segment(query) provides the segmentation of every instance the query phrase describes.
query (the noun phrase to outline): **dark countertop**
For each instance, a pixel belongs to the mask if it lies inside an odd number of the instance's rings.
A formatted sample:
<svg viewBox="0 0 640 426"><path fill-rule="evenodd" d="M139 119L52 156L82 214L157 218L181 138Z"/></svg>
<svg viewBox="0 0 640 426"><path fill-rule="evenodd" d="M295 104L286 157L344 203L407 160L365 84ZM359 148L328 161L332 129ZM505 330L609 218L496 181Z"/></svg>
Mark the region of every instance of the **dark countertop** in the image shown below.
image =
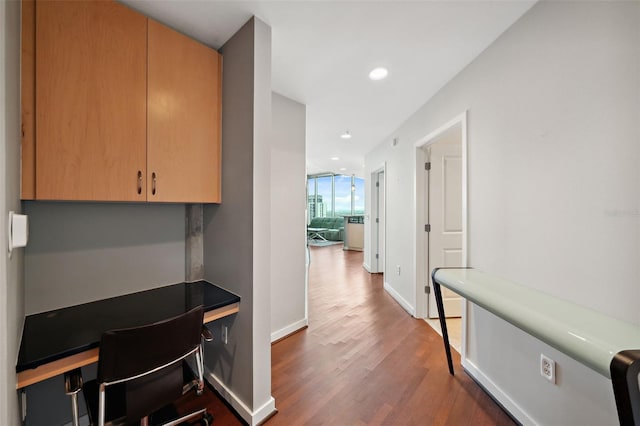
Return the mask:
<svg viewBox="0 0 640 426"><path fill-rule="evenodd" d="M32 369L44 364L76 354L99 346L101 335L106 330L139 326L152 323L176 316L202 304L206 312L240 302L240 297L223 289L205 281L190 283L181 283L55 310L26 316L20 350L16 367L16 372Z"/></svg>

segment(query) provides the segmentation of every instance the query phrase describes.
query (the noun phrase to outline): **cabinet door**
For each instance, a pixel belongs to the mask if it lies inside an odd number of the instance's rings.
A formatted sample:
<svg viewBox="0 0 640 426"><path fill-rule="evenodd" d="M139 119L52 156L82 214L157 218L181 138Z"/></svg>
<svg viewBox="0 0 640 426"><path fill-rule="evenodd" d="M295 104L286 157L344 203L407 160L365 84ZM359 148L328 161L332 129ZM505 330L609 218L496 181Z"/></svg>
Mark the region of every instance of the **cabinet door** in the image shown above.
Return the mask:
<svg viewBox="0 0 640 426"><path fill-rule="evenodd" d="M145 177L146 171L146 17L112 1L41 1L36 3L36 199L142 201L146 199Z"/></svg>
<svg viewBox="0 0 640 426"><path fill-rule="evenodd" d="M147 151L148 201L169 202L220 202L220 167L221 155L220 148L221 92L221 57L217 52L177 32L149 19L148 28L148 130Z"/></svg>

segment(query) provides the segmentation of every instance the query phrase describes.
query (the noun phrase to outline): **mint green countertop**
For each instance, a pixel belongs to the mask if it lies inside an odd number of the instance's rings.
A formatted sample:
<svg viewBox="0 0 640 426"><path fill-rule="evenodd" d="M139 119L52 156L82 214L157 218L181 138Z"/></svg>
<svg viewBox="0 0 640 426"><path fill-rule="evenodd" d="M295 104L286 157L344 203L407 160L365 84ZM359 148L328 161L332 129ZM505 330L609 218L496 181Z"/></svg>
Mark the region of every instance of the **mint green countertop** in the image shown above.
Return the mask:
<svg viewBox="0 0 640 426"><path fill-rule="evenodd" d="M611 378L609 367L613 356L622 350L640 349L640 326L613 318L604 314L522 285L473 269L438 269L434 276L438 283L553 347L573 358L606 377Z"/></svg>

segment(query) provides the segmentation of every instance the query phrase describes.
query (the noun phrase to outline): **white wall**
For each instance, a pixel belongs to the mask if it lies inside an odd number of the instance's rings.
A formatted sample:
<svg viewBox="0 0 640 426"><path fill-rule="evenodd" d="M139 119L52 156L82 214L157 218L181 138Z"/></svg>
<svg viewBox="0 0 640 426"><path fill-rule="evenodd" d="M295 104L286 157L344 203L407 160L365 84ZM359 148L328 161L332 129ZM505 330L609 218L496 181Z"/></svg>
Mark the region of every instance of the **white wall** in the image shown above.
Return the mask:
<svg viewBox="0 0 640 426"><path fill-rule="evenodd" d="M7 413L10 402L8 398L10 387L8 380L9 362L6 346L4 343L0 348L0 400L0 423L8 423ZM0 72L0 129L4 129L6 124L6 115L7 103L5 93L6 77L6 49L4 43L0 45ZM7 260L4 255L0 257L0 311L6 312L9 304L7 297L7 286L8 282L7 269ZM3 222L7 220L6 177L4 173L0 173L0 220ZM0 165L4 171L7 163L6 156L7 136L3 131L0 135ZM8 318L4 315L0 315L0 339L4 342L9 340L9 331L7 325ZM0 20L3 30L7 28L7 22L6 15L7 3L3 2L0 6ZM7 235L7 231L4 227L0 227L0 241L6 241ZM7 36L6 31L3 31L2 40L6 40Z"/></svg>
<svg viewBox="0 0 640 426"><path fill-rule="evenodd" d="M640 325L640 285L640 167L640 12L640 2L540 2L365 158L370 168L387 160L387 269L400 263L408 272L414 268L412 213L415 209L413 144L463 111L468 110L469 208L469 265ZM618 423L610 381L480 309L472 308L469 316L466 368L524 423L597 425ZM388 275L386 280L393 289L415 307L415 292L411 274ZM540 377L538 364L541 351L557 360L558 384L554 386ZM399 137L399 146L391 147L392 137Z"/></svg>
<svg viewBox="0 0 640 426"><path fill-rule="evenodd" d="M0 424L18 424L20 420L19 408L17 394L15 390L16 376L15 370L24 318L23 249L16 249L9 260L6 254L6 224L9 210L20 212L20 47L20 2L1 2L0 7L0 89L0 171L0 228L0 239L4 251L0 257L0 339L4 344L0 344Z"/></svg>
<svg viewBox="0 0 640 426"><path fill-rule="evenodd" d="M6 253L6 227L9 211L21 212L19 196L20 186L20 59L20 3L13 1L0 3L0 172L0 246L2 250L0 257L0 341L4 343L0 345L0 425L20 424L18 397L15 390L16 376L15 369L24 316L23 253L23 249L16 249L10 260Z"/></svg>
<svg viewBox="0 0 640 426"><path fill-rule="evenodd" d="M271 341L277 340L307 325L305 269L306 229L305 209L306 185L305 158L306 106L273 92L272 103L273 136L271 154L271 325Z"/></svg>

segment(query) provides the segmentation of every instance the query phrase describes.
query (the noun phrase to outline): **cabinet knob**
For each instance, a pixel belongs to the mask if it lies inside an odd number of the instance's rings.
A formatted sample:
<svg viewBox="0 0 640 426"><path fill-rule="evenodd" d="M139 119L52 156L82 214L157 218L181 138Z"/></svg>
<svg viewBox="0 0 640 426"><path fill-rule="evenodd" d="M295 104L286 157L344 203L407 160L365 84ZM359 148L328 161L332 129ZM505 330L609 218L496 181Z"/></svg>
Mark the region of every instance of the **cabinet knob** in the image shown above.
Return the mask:
<svg viewBox="0 0 640 426"><path fill-rule="evenodd" d="M137 193L140 194L142 193L142 172L139 170L137 174Z"/></svg>
<svg viewBox="0 0 640 426"><path fill-rule="evenodd" d="M157 181L156 177L156 173L154 171L152 174L152 195L155 195L156 193L156 181Z"/></svg>

